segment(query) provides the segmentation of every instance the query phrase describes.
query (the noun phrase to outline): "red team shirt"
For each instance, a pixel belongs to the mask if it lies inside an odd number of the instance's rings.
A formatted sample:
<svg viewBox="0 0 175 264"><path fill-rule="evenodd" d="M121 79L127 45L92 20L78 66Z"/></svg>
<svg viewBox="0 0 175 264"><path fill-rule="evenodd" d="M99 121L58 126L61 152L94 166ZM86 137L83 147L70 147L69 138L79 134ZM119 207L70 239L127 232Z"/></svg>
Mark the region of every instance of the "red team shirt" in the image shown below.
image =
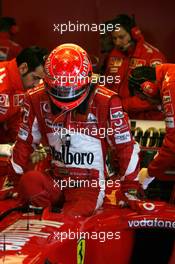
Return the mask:
<svg viewBox="0 0 175 264"><path fill-rule="evenodd" d="M144 41L144 37L140 34L137 40L135 47L130 48L127 52L127 54L118 50L114 48L109 54L106 60L106 66L105 75L109 75L114 77L118 75L120 79L120 83L112 83L107 85L108 88L118 93L122 100L122 104L125 111L128 112L130 118L137 119L152 119L150 120L156 119L160 120L163 119L162 113L155 107L149 104L147 101L143 100L136 96L131 97L129 92L128 85L128 77L132 69L133 69L139 66L154 66L165 62L165 58L161 52L157 49L151 45Z"/></svg>
<svg viewBox="0 0 175 264"><path fill-rule="evenodd" d="M165 65L160 65L156 66L156 79L160 87L160 94L162 99L162 103L164 112L166 128L166 132L164 140L162 146L159 151L159 155L152 161L148 167L148 171L150 176L152 176L161 177L166 170L170 170L171 167L174 166L175 160L175 65L171 64L163 64Z"/></svg>
<svg viewBox="0 0 175 264"><path fill-rule="evenodd" d="M17 69L16 59L13 59L13 60L5 62L1 62L0 65L0 123L1 127L0 134L0 144L4 143L13 142L15 141L18 129L20 116L21 106L23 102L24 95L24 91L23 86L18 68Z"/></svg>

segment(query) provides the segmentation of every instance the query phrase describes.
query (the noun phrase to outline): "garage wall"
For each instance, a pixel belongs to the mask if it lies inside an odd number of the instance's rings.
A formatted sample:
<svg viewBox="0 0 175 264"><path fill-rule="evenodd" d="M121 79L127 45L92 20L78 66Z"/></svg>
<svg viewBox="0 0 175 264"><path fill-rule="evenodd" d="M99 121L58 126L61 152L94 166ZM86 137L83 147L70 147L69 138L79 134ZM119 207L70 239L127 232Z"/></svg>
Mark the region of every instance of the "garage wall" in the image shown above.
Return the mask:
<svg viewBox="0 0 175 264"><path fill-rule="evenodd" d="M1 0L2 16L12 16L16 18L21 30L16 40L25 47L31 45L36 44L48 47L51 49L60 44L66 42L71 42L78 43L93 54L99 54L99 35L95 32L67 32L61 35L53 30L54 28L53 24L65 23L69 20L75 23L100 23L113 17L120 13L135 14L137 23L145 34L146 40L156 46L165 53L170 62L175 62L175 21L174 16L175 4L174 0L163 1L155 0L150 3L150 1L130 0L87 0L89 1L77 0L72 1L48 0Z"/></svg>

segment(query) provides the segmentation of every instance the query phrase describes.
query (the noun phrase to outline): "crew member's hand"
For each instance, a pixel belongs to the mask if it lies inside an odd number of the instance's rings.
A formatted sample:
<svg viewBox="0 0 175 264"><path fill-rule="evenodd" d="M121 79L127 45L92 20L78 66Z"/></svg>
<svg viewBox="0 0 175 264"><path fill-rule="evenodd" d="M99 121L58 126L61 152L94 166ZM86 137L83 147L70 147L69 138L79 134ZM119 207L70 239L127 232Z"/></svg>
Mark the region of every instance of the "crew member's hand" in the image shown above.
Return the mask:
<svg viewBox="0 0 175 264"><path fill-rule="evenodd" d="M147 189L149 184L153 181L155 177L150 177L148 173L148 169L146 168L142 168L139 173L139 182L142 186L144 190Z"/></svg>

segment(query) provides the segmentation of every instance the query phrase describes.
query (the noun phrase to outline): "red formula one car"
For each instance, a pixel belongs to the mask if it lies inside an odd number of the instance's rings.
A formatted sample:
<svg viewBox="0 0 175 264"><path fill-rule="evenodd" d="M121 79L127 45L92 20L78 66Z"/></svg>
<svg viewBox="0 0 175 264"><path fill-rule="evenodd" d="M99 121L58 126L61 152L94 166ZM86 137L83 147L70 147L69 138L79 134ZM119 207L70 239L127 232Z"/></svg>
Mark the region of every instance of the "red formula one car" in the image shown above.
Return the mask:
<svg viewBox="0 0 175 264"><path fill-rule="evenodd" d="M156 183L149 187L147 193L147 197L137 201L134 210L128 207L120 208L116 205L116 200L118 189L111 188L107 188L104 206L95 215L86 218L80 217L70 217L63 215L61 211L57 208L46 208L46 209L31 207L22 207L17 199L8 199L0 202L0 263L11 264L18 264L22 263L27 264L137 264L148 263L171 264L175 264L175 241L174 237L175 221L175 207L173 203L174 197L167 194L165 199L160 198L161 188L160 184ZM155 148L152 148L153 154L151 151L150 146L146 146L142 155L143 159L141 163L145 165L144 157L150 161L150 155L155 154ZM169 185L165 193L170 191ZM153 140L150 135L149 140Z"/></svg>
<svg viewBox="0 0 175 264"><path fill-rule="evenodd" d="M39 208L21 208L17 201L11 200L1 203L0 228L1 232L0 241L0 263L27 264L51 263L54 264L90 264L94 263L109 264L117 263L121 264L136 263L165 263L173 264L175 260L174 235L175 221L175 207L163 202L138 202L137 210L135 212L128 208L121 209L111 205L105 205L103 209L99 210L96 215L86 218L72 218L64 216L62 213L47 209L43 211Z"/></svg>

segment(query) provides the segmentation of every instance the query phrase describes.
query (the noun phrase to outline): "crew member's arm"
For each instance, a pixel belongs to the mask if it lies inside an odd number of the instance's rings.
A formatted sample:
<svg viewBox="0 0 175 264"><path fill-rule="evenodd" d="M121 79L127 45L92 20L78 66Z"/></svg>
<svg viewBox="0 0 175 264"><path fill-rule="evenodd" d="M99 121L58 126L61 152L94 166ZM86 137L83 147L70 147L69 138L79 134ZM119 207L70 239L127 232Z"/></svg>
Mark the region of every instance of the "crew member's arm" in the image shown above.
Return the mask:
<svg viewBox="0 0 175 264"><path fill-rule="evenodd" d="M34 151L36 144L40 144L41 136L39 128L37 119L32 107L32 104L29 96L27 92L26 96L23 109L22 117L22 121L20 125L16 143L13 149L11 161L11 170L18 174L22 174L26 169L29 162L30 156L33 151Z"/></svg>
<svg viewBox="0 0 175 264"><path fill-rule="evenodd" d="M119 167L119 173L121 180L127 180L131 181L136 179L138 174L139 168L139 156L138 154L140 150L138 145L133 139L130 130L127 116L123 111L121 104L121 101L118 96L114 96L111 98L110 105L110 109L109 126L113 129L113 133L112 136L109 136L109 140L112 144L115 149L115 156L117 161L118 159Z"/></svg>
<svg viewBox="0 0 175 264"><path fill-rule="evenodd" d="M167 89L164 89L163 96L163 104L165 115L166 132L165 137L163 141L162 147L160 149L158 154L154 160L149 164L148 169L148 173L150 176L154 176L158 178L160 178L162 174L164 174L166 170L170 169L170 167L174 166L175 162L175 82L171 82L167 87Z"/></svg>

